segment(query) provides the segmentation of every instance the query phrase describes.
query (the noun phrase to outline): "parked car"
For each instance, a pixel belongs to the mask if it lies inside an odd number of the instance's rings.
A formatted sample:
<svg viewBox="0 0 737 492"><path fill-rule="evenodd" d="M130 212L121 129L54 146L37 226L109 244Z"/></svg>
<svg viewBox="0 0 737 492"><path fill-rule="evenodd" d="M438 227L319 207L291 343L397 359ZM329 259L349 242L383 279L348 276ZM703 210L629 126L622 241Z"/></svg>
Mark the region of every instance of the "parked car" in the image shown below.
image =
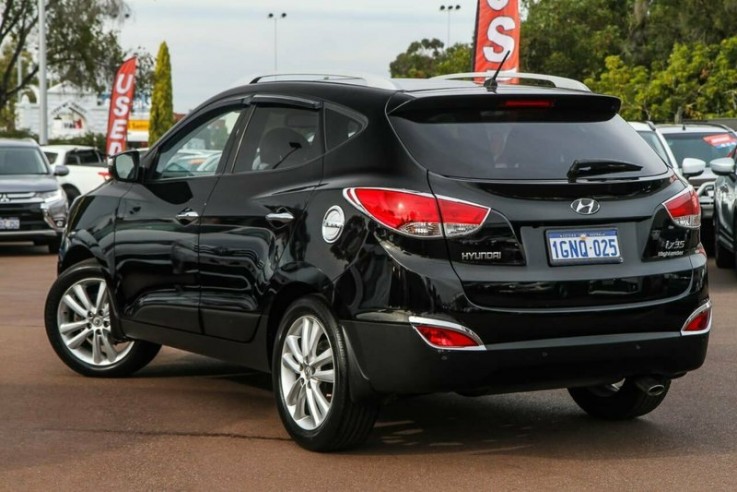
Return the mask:
<svg viewBox="0 0 737 492"><path fill-rule="evenodd" d="M592 416L613 420L638 417L654 410L664 399L672 381L703 365L711 324L706 259L699 237L701 213L696 193L618 115L619 99L591 93L580 82L541 75L515 74L516 84L499 83L487 74L462 74L422 82L353 77L337 79L326 73L317 80L258 79L218 95L189 114L144 156L133 150L113 158L112 181L75 201L60 255L58 277L47 297L45 317L49 341L62 361L81 374L99 377L127 376L148 364L164 344L271 372L278 411L289 434L304 448L322 451L356 446L367 439L381 402L389 396L451 391L473 395L567 387L574 401ZM183 169L175 160L194 138L202 148L223 154L210 173ZM529 78L556 86L524 85Z"/></svg>
<svg viewBox="0 0 737 492"><path fill-rule="evenodd" d="M737 174L735 174L735 161L733 156L712 160L711 169L717 177L715 184L713 228L714 234L714 254L717 267L722 268L734 268L737 264L736 260L737 254L737 216L734 211L737 204Z"/></svg>
<svg viewBox="0 0 737 492"><path fill-rule="evenodd" d="M66 175L69 170L63 165L51 170L39 146L34 142L0 139L0 241L31 241L37 245L47 245L50 252L54 253L58 252L62 233L67 221L67 199L56 177Z"/></svg>
<svg viewBox="0 0 737 492"><path fill-rule="evenodd" d="M59 179L71 204L76 197L89 192L96 188L109 178L105 156L93 147L72 145L47 145L42 147L44 153L51 164L56 165L61 164L69 168L69 174Z"/></svg>
<svg viewBox="0 0 737 492"><path fill-rule="evenodd" d="M680 164L676 159L663 135L657 127L651 122L631 122L629 123L657 154L665 162L681 174Z"/></svg>
<svg viewBox="0 0 737 492"><path fill-rule="evenodd" d="M703 123L689 123L678 125L657 125L658 130L663 134L677 161L682 169L689 169L693 167L694 171L684 173L697 191L702 209L702 216L704 224L711 224L714 210L714 182L716 177L711 168L712 161L726 156L733 152L737 143L737 134L729 128L723 125ZM695 172L701 169L702 163L704 167L703 172Z"/></svg>

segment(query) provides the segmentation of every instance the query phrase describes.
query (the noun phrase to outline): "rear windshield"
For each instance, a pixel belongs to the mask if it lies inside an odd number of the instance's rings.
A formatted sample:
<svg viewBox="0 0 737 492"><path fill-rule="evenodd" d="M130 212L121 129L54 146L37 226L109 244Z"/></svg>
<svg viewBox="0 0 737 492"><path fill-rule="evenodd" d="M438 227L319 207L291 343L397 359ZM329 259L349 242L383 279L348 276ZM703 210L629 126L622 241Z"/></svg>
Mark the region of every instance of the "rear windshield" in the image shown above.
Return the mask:
<svg viewBox="0 0 737 492"><path fill-rule="evenodd" d="M667 166L645 141L619 116L609 117L604 121L588 121L578 117L573 120L559 114L552 121L549 113L541 112L537 116L528 110L524 112L492 110L464 110L412 113L390 117L395 130L412 155L422 166L435 173L453 177L508 180L532 179L537 180L555 180L566 179L567 173L575 161L613 161L633 164L643 167L638 171L617 173L615 178L627 178L657 175L667 171Z"/></svg>
<svg viewBox="0 0 737 492"><path fill-rule="evenodd" d="M710 161L717 158L728 156L734 149L737 142L737 138L729 132L692 133L669 134L665 135L666 140L670 147L679 164L682 163L683 159L689 157L704 160L708 166Z"/></svg>

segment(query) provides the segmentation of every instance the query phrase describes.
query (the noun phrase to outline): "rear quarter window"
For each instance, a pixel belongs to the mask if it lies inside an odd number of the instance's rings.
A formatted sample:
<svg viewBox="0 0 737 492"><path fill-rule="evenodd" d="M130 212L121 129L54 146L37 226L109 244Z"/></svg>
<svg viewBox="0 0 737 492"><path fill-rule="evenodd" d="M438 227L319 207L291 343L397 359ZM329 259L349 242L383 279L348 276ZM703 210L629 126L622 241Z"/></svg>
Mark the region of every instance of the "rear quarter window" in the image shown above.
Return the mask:
<svg viewBox="0 0 737 492"><path fill-rule="evenodd" d="M642 166L641 170L616 174L617 178L641 177L665 173L668 169L665 163L639 135L623 119L616 115L603 121L583 121L579 118L571 120L558 113L553 119L544 113L490 110L443 111L389 117L397 134L414 158L424 167L433 172L452 177L500 180L565 180L567 172L576 160L599 160L623 162Z"/></svg>

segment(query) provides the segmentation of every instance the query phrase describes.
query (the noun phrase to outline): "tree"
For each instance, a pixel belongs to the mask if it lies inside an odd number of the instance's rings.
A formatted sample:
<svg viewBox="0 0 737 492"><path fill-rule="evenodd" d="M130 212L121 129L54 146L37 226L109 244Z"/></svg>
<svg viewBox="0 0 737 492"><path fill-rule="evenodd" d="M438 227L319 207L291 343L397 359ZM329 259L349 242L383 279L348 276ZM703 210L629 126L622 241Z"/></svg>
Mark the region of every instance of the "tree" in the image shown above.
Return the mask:
<svg viewBox="0 0 737 492"><path fill-rule="evenodd" d="M627 66L619 56L614 55L606 58L605 63L606 68L597 79L591 78L585 80L586 85L596 92L615 95L622 100L620 113L623 118L630 120L652 119L648 109L647 99L645 93L650 81L650 72L645 66Z"/></svg>
<svg viewBox="0 0 737 492"><path fill-rule="evenodd" d="M115 25L127 16L129 10L123 0L50 0L46 6L47 22L47 62L50 75L86 89L100 90L111 82L110 67L118 64L122 57L122 51L118 43ZM27 57L37 43L38 21L37 0L4 0L0 10L0 45L3 49L0 65L0 111L6 109L8 104L17 94L33 83L37 76L39 67L35 61L27 66L19 86L16 77L16 65L19 57Z"/></svg>
<svg viewBox="0 0 737 492"><path fill-rule="evenodd" d="M153 81L153 87L149 128L149 144L151 145L159 139L174 123L172 91L171 69L169 51L166 42L162 42L157 55Z"/></svg>
<svg viewBox="0 0 737 492"><path fill-rule="evenodd" d="M605 56L621 54L627 38L631 0L523 0L522 4L528 15L521 26L520 41L520 64L523 71L554 74L581 80L587 77L595 76L602 70Z"/></svg>
<svg viewBox="0 0 737 492"><path fill-rule="evenodd" d="M438 75L470 71L472 66L471 53L471 48L469 44L457 44L444 50L444 43L438 39L434 38L413 42L404 53L399 54L394 61L390 63L390 72L392 77L421 78L426 78Z"/></svg>

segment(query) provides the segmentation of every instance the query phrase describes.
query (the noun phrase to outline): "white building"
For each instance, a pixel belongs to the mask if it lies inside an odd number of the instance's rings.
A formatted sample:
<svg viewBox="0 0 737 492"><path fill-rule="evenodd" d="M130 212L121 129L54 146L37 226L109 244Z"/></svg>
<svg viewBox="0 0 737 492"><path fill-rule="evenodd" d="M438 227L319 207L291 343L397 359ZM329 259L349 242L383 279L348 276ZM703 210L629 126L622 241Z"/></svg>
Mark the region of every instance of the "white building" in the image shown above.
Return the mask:
<svg viewBox="0 0 737 492"><path fill-rule="evenodd" d="M109 95L100 95L90 92L84 92L74 85L67 83L62 83L49 88L47 92L48 116L48 135L50 139L60 138L65 139L83 136L87 133L105 134L107 130L109 103ZM133 146L147 145L148 135L149 108L135 104L131 114L129 122L128 141ZM28 96L24 96L16 106L16 127L20 129L28 129L34 133L39 135L40 121L39 104L30 102ZM37 88L33 87L34 92L38 98Z"/></svg>

